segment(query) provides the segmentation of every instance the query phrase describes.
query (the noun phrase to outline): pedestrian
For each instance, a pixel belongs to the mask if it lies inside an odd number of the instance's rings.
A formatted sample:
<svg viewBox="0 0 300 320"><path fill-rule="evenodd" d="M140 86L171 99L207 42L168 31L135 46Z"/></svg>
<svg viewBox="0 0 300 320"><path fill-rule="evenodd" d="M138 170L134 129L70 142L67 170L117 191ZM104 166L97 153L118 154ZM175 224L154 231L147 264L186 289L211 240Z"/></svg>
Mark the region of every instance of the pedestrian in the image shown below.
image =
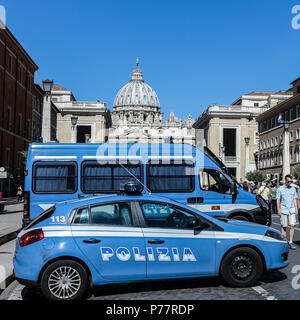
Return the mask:
<svg viewBox="0 0 300 320"><path fill-rule="evenodd" d="M289 224L290 229L289 234L289 247L292 249L297 249L293 242L294 231L296 223L296 215L298 215L298 205L297 201L298 197L295 188L291 186L293 180L291 175L285 175L285 184L279 187L277 191L277 212L280 218L281 226L281 233L286 239L287 235L287 228Z"/></svg>
<svg viewBox="0 0 300 320"><path fill-rule="evenodd" d="M254 186L252 192L255 196L256 195L258 194L259 187L258 186L258 182L254 182Z"/></svg>
<svg viewBox="0 0 300 320"><path fill-rule="evenodd" d="M277 190L277 186L275 182L274 181L270 189L270 199L271 207L271 211L273 214L277 214L277 207L276 200Z"/></svg>
<svg viewBox="0 0 300 320"><path fill-rule="evenodd" d="M21 185L19 185L17 189L18 202L22 201L23 190Z"/></svg>
<svg viewBox="0 0 300 320"><path fill-rule="evenodd" d="M267 181L265 186L261 186L258 191L258 194L262 196L261 197L269 203L270 198L269 198L271 183L271 181Z"/></svg>
<svg viewBox="0 0 300 320"><path fill-rule="evenodd" d="M250 189L248 184L247 181L244 181L243 184L243 190L250 192Z"/></svg>

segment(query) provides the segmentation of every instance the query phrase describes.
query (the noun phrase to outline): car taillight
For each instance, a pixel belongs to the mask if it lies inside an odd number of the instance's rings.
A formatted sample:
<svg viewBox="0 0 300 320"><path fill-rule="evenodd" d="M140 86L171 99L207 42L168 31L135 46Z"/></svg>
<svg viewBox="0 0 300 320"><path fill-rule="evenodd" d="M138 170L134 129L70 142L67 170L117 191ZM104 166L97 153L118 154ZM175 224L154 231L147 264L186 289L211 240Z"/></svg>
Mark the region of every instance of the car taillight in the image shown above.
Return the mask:
<svg viewBox="0 0 300 320"><path fill-rule="evenodd" d="M30 216L30 192L28 191L24 191L24 196L23 213L23 218L29 218Z"/></svg>
<svg viewBox="0 0 300 320"><path fill-rule="evenodd" d="M20 238L19 243L20 246L23 247L41 240L44 238L44 234L42 229L35 229L37 230L33 230L26 233Z"/></svg>

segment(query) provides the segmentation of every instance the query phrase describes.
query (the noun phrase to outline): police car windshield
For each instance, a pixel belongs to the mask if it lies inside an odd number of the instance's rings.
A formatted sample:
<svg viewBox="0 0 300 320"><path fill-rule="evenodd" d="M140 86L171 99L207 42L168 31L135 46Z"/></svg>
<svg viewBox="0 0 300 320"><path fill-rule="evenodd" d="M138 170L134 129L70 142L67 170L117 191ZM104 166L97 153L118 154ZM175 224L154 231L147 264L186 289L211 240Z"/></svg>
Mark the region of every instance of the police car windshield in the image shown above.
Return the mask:
<svg viewBox="0 0 300 320"><path fill-rule="evenodd" d="M41 222L51 217L55 211L56 207L55 205L53 206L52 206L37 217L30 223L28 225L24 230L27 230L35 225L36 225Z"/></svg>

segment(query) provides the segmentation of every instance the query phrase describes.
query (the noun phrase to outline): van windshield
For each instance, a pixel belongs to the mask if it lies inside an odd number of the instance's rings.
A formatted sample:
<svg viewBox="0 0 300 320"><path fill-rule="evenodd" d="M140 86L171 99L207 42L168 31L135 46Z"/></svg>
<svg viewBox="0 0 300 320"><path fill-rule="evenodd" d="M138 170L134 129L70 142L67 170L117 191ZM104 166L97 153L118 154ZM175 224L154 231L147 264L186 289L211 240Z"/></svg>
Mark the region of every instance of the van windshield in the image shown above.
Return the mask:
<svg viewBox="0 0 300 320"><path fill-rule="evenodd" d="M204 148L204 152L217 166L221 168L222 171L226 174L235 182L238 187L242 188L242 186L236 179L236 178L231 175L228 170L226 166L221 160L221 159L216 156L209 148L205 146Z"/></svg>

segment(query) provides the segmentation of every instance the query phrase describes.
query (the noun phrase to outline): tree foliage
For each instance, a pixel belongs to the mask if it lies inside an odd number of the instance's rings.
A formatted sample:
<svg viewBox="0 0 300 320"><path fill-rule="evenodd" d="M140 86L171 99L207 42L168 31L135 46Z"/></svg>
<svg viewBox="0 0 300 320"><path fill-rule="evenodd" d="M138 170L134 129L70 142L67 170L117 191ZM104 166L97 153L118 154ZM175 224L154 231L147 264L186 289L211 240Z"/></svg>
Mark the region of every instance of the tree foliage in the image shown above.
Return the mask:
<svg viewBox="0 0 300 320"><path fill-rule="evenodd" d="M296 178L294 179L300 180L300 165L296 165L295 167L294 165L293 172L293 176Z"/></svg>
<svg viewBox="0 0 300 320"><path fill-rule="evenodd" d="M248 181L261 182L265 181L267 178L267 177L263 172L256 170L254 171L250 171L246 174L246 178Z"/></svg>

